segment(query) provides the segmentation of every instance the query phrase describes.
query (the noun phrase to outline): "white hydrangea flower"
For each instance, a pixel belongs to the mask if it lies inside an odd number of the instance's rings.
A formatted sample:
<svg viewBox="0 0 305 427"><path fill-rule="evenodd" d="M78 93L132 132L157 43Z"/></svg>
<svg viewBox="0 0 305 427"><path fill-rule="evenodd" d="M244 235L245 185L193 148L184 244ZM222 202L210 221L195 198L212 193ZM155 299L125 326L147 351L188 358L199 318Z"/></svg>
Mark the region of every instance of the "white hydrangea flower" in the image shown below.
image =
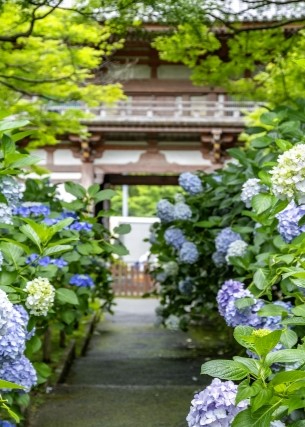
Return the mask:
<svg viewBox="0 0 305 427"><path fill-rule="evenodd" d="M7 327L10 321L14 314L14 309L13 305L9 300L6 293L4 291L0 290L0 335L4 335L6 332Z"/></svg>
<svg viewBox="0 0 305 427"><path fill-rule="evenodd" d="M244 256L246 253L248 245L245 241L241 240L236 240L229 245L226 257L226 261L229 263L229 259L230 257L239 256Z"/></svg>
<svg viewBox="0 0 305 427"><path fill-rule="evenodd" d="M295 146L278 157L278 164L271 171L272 190L275 196L283 200L287 199L291 200L296 197L301 204L305 201L305 144L295 145Z"/></svg>
<svg viewBox="0 0 305 427"><path fill-rule="evenodd" d="M46 316L49 310L54 304L55 292L55 288L52 286L47 278L38 277L31 281L27 282L25 290L28 294L25 304L28 309L30 310L30 314L33 314L37 316Z"/></svg>
<svg viewBox="0 0 305 427"><path fill-rule="evenodd" d="M266 186L261 184L260 180L256 178L250 178L243 184L240 198L245 204L247 208L251 208L251 201L254 196L265 190L268 190Z"/></svg>

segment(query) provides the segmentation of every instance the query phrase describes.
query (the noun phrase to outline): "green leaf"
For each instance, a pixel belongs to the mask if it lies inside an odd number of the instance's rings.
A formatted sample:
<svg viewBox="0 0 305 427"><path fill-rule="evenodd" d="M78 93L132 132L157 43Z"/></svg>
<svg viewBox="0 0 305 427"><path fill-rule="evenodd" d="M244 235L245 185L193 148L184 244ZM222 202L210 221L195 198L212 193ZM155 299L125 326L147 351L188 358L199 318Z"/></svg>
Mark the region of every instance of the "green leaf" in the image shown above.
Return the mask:
<svg viewBox="0 0 305 427"><path fill-rule="evenodd" d="M257 214L260 214L271 208L275 199L273 198L275 197L269 194L261 193L254 196L251 201L252 206L254 210Z"/></svg>
<svg viewBox="0 0 305 427"><path fill-rule="evenodd" d="M15 152L16 148L14 143L10 136L6 136L8 135L3 135L2 140L2 148L4 156L13 152Z"/></svg>
<svg viewBox="0 0 305 427"><path fill-rule="evenodd" d="M110 252L111 252L120 256L128 255L129 253L129 251L122 245L118 244L114 244L112 245L108 243L105 243L105 248Z"/></svg>
<svg viewBox="0 0 305 427"><path fill-rule="evenodd" d="M260 172L259 170L258 176L263 184L264 184L268 186L272 185L271 184L271 175L267 172L263 170L261 170Z"/></svg>
<svg viewBox="0 0 305 427"><path fill-rule="evenodd" d="M47 378L52 375L52 370L47 364L40 362L33 362L33 364L37 372L37 374L43 378Z"/></svg>
<svg viewBox="0 0 305 427"><path fill-rule="evenodd" d="M17 168L21 168L32 165L39 162L41 159L37 156L22 154L15 152L17 153L12 153L8 154L5 158L5 163L6 167Z"/></svg>
<svg viewBox="0 0 305 427"><path fill-rule="evenodd" d="M63 229L67 227L74 222L74 219L70 217L68 218L66 218L58 222L50 227L52 231L52 237L58 232L63 230Z"/></svg>
<svg viewBox="0 0 305 427"><path fill-rule="evenodd" d="M243 298L237 299L234 304L238 309L242 309L253 305L255 302L255 300L253 298L249 297L245 297Z"/></svg>
<svg viewBox="0 0 305 427"><path fill-rule="evenodd" d="M57 245L55 246L49 247L45 250L44 250L42 255L45 256L55 255L61 253L71 250L73 247L70 245Z"/></svg>
<svg viewBox="0 0 305 427"><path fill-rule="evenodd" d="M3 120L3 121L0 122L0 132L9 130L16 129L23 127L29 124L30 122L27 120L21 120L11 121L13 122Z"/></svg>
<svg viewBox="0 0 305 427"><path fill-rule="evenodd" d="M119 226L115 227L113 231L114 231L115 234L123 235L124 234L128 234L131 230L131 225L129 224L120 224Z"/></svg>
<svg viewBox="0 0 305 427"><path fill-rule="evenodd" d="M271 144L273 140L268 136L262 136L256 138L251 141L251 146L254 148L263 148L267 147Z"/></svg>
<svg viewBox="0 0 305 427"><path fill-rule="evenodd" d="M269 303L270 304L265 304L258 312L259 316L265 317L272 316L282 316L283 312L284 314L288 314L288 312L285 308L275 304Z"/></svg>
<svg viewBox="0 0 305 427"><path fill-rule="evenodd" d="M262 387L257 387L255 382L253 386L249 386L249 381L250 380L246 379L245 380L241 382L238 386L237 393L235 400L236 405L240 402L256 395L259 393Z"/></svg>
<svg viewBox="0 0 305 427"><path fill-rule="evenodd" d="M305 427L305 420L300 420L295 422L294 422L291 424L289 424L289 427Z"/></svg>
<svg viewBox="0 0 305 427"><path fill-rule="evenodd" d="M291 348L297 343L298 339L298 335L293 330L289 329L285 329L282 333L280 340L280 341L287 349Z"/></svg>
<svg viewBox="0 0 305 427"><path fill-rule="evenodd" d="M56 290L56 297L59 302L64 304L69 303L67 304L78 305L79 303L78 298L76 294L73 290L64 288L60 288Z"/></svg>
<svg viewBox="0 0 305 427"><path fill-rule="evenodd" d="M72 310L65 310L65 311L61 313L61 317L64 322L69 325L74 321L76 317L76 313Z"/></svg>
<svg viewBox="0 0 305 427"><path fill-rule="evenodd" d="M291 370L293 371L280 372L274 375L274 376L271 381L271 384L274 386L284 383L290 383L301 379L305 379L305 371L295 370Z"/></svg>
<svg viewBox="0 0 305 427"><path fill-rule="evenodd" d="M286 350L281 350L270 353L266 356L266 362L269 366L274 363L292 363L296 362L305 363L305 352L304 350L296 349L284 349Z"/></svg>
<svg viewBox="0 0 305 427"><path fill-rule="evenodd" d="M105 189L107 190L102 190L97 193L93 198L96 203L106 200L109 200L116 195L116 192L110 189Z"/></svg>
<svg viewBox="0 0 305 427"><path fill-rule="evenodd" d="M26 236L40 249L41 249L41 240L40 238L34 229L28 224L24 225L23 224L20 228L20 231Z"/></svg>
<svg viewBox="0 0 305 427"><path fill-rule="evenodd" d="M253 347L253 344L252 333L254 330L254 328L247 326L237 326L234 330L234 337L237 342L244 347L248 348L248 349Z"/></svg>
<svg viewBox="0 0 305 427"><path fill-rule="evenodd" d="M256 270L253 277L253 281L257 288L262 290L263 289L265 288L268 283L266 275L266 269L265 269L260 268Z"/></svg>
<svg viewBox="0 0 305 427"><path fill-rule="evenodd" d="M303 305L299 305L291 309L292 313L296 315L297 316L305 317L305 304L301 304Z"/></svg>
<svg viewBox="0 0 305 427"><path fill-rule="evenodd" d="M248 408L243 411L239 412L233 420L231 426L234 427L270 427L272 416L271 407L263 407L259 409L259 410L252 414L251 412L251 408Z"/></svg>
<svg viewBox="0 0 305 427"><path fill-rule="evenodd" d="M253 374L254 376L258 376L259 372L260 365L259 361L255 359L237 356L234 356L233 359L235 361L242 364L243 365L248 369L249 373Z"/></svg>
<svg viewBox="0 0 305 427"><path fill-rule="evenodd" d="M0 245L0 250L2 251L5 258L8 262L18 266L20 259L24 253L23 249L18 245L13 243L5 242L1 242Z"/></svg>
<svg viewBox="0 0 305 427"><path fill-rule="evenodd" d="M42 342L40 338L36 335L35 335L29 340L28 340L26 344L27 352L30 351L31 354L35 353L41 348L42 344Z"/></svg>
<svg viewBox="0 0 305 427"><path fill-rule="evenodd" d="M255 336L254 343L255 349L258 355L263 356L267 355L278 343L280 339L282 332L282 330L275 330L264 336Z"/></svg>
<svg viewBox="0 0 305 427"><path fill-rule="evenodd" d="M76 197L78 199L83 199L86 195L86 191L80 184L72 182L65 182L65 190L69 193Z"/></svg>
<svg viewBox="0 0 305 427"><path fill-rule="evenodd" d="M212 360L203 364L201 368L201 374L205 374L214 377L222 379L231 380L241 380L247 376L249 372L247 368L243 365L237 362L230 360Z"/></svg>
<svg viewBox="0 0 305 427"><path fill-rule="evenodd" d="M23 389L26 388L22 386L14 383L12 382L7 381L0 379L0 388L3 389Z"/></svg>
<svg viewBox="0 0 305 427"><path fill-rule="evenodd" d="M90 197L92 198L98 193L100 189L100 185L96 183L92 185L87 189L89 190L87 190Z"/></svg>
<svg viewBox="0 0 305 427"><path fill-rule="evenodd" d="M269 403L273 395L273 393L271 389L261 388L260 392L255 396L253 398L251 401L251 411L254 412L261 408L263 406Z"/></svg>
<svg viewBox="0 0 305 427"><path fill-rule="evenodd" d="M285 325L305 325L305 318L301 317L293 317L291 318L287 318L283 320L282 319L282 324Z"/></svg>

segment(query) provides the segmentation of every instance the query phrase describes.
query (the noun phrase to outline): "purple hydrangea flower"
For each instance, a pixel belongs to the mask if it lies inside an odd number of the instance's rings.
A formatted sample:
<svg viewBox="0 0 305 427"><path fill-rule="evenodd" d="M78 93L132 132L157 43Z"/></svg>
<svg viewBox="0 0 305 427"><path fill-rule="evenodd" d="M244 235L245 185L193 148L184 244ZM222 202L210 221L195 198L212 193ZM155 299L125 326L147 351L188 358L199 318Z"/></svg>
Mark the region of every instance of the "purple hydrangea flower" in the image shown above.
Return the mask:
<svg viewBox="0 0 305 427"><path fill-rule="evenodd" d="M35 327L30 331L27 330L27 328L29 320L29 315L25 308L21 305L20 304L16 304L15 306L14 304L14 309L18 311L21 317L23 324L24 328L26 331L26 340L28 340L32 338L35 334L36 333L36 329Z"/></svg>
<svg viewBox="0 0 305 427"><path fill-rule="evenodd" d="M221 253L226 254L229 247L231 243L237 240L242 240L240 234L237 233L233 231L230 227L226 227L218 234L215 240L216 251Z"/></svg>
<svg viewBox="0 0 305 427"><path fill-rule="evenodd" d="M170 222L174 220L174 205L167 200L166 199L162 199L158 202L157 207L157 215L159 219L160 217L161 222Z"/></svg>
<svg viewBox="0 0 305 427"><path fill-rule="evenodd" d="M187 192L192 195L195 195L202 192L203 190L202 183L200 179L197 175L194 174L189 172L185 172L180 175L178 181L179 181L179 185Z"/></svg>
<svg viewBox="0 0 305 427"><path fill-rule="evenodd" d="M92 279L89 275L83 274L76 274L72 276L69 282L72 286L73 285L80 287L93 287L94 285L94 283Z"/></svg>
<svg viewBox="0 0 305 427"><path fill-rule="evenodd" d="M305 205L298 206L292 201L285 209L276 215L279 222L278 225L278 230L281 236L285 242L289 243L296 237L305 231L305 225L299 226L298 222L305 214Z"/></svg>
<svg viewBox="0 0 305 427"><path fill-rule="evenodd" d="M75 222L69 226L70 231L71 230L80 231L84 231L88 232L92 230L93 225L89 223L85 222L81 222L77 221Z"/></svg>
<svg viewBox="0 0 305 427"><path fill-rule="evenodd" d="M229 427L232 421L236 415L247 407L248 403L246 400L239 402L236 406L235 401L237 390L237 386L231 381L227 381L223 382L217 378L215 378L210 385L203 390L195 395L191 403L192 405L189 413L186 419L188 423L188 427L199 427L203 426L216 427Z"/></svg>
<svg viewBox="0 0 305 427"><path fill-rule="evenodd" d="M182 262L189 264L193 264L197 261L199 257L199 253L198 252L197 247L194 243L190 242L185 242L182 246L179 252L179 260Z"/></svg>
<svg viewBox="0 0 305 427"><path fill-rule="evenodd" d="M56 265L58 268L62 268L68 265L68 262L66 261L62 258L52 259L52 264Z"/></svg>
<svg viewBox="0 0 305 427"><path fill-rule="evenodd" d="M181 202L174 204L174 219L177 220L187 220L191 218L192 216L192 212L189 206L186 204L182 202Z"/></svg>
<svg viewBox="0 0 305 427"><path fill-rule="evenodd" d="M7 326L6 333L0 336L0 359L5 360L15 359L19 357L24 353L25 349L25 345L27 334L26 327L22 318L18 310L14 309L11 317L9 321Z"/></svg>
<svg viewBox="0 0 305 427"><path fill-rule="evenodd" d="M244 289L244 284L240 282L232 280L226 281L218 292L216 300L217 300L219 313L223 316L228 326L234 327L240 325L245 325L255 327L261 327L263 322L263 318L259 317L257 313L262 307L264 304L262 300L256 300L248 289ZM254 304L250 306L240 309L236 307L235 303L237 300L245 297L249 297L254 299Z"/></svg>
<svg viewBox="0 0 305 427"><path fill-rule="evenodd" d="M180 249L183 244L185 241L186 240L184 234L181 229L176 228L172 227L168 229L167 229L164 234L164 237L167 244L172 246L176 249Z"/></svg>
<svg viewBox="0 0 305 427"><path fill-rule="evenodd" d="M25 389L24 392L29 392L33 386L37 384L37 375L35 370L33 366L29 360L23 355L15 360L5 361L0 365L0 378L7 381L13 382L26 388ZM1 389L4 391L10 391L7 389Z"/></svg>

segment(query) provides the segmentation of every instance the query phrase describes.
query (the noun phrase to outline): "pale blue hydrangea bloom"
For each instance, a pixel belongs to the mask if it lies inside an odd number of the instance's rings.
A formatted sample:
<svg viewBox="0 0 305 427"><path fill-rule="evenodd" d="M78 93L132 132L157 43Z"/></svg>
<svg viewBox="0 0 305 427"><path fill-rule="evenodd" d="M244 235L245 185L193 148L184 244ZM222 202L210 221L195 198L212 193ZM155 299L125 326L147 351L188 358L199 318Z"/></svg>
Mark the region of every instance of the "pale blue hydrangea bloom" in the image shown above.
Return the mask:
<svg viewBox="0 0 305 427"><path fill-rule="evenodd" d="M170 261L170 262L164 264L163 268L165 273L166 277L173 276L177 275L179 270L179 268L178 264L174 261Z"/></svg>
<svg viewBox="0 0 305 427"><path fill-rule="evenodd" d="M184 172L186 173L182 173L179 177L179 185L187 192L192 195L195 195L202 192L203 190L202 183L200 179L197 175L194 174L189 172Z"/></svg>
<svg viewBox="0 0 305 427"><path fill-rule="evenodd" d="M24 352L26 343L27 333L26 327L22 318L22 317L17 309L13 308L12 316L9 321L7 325L5 334L0 336L0 360L7 360L19 358Z"/></svg>
<svg viewBox="0 0 305 427"><path fill-rule="evenodd" d="M26 330L26 340L28 340L32 338L35 335L36 329L35 327L30 331L27 330L27 328L29 320L29 315L25 308L20 304L16 304L15 306L14 304L14 309L18 311L21 317L24 329Z"/></svg>
<svg viewBox="0 0 305 427"><path fill-rule="evenodd" d="M177 220L187 220L191 218L192 216L192 212L189 206L186 204L182 202L181 202L174 204L174 219Z"/></svg>
<svg viewBox="0 0 305 427"><path fill-rule="evenodd" d="M241 235L233 231L230 227L226 227L218 234L215 240L216 251L221 253L226 254L229 246L230 246L230 244L237 240L241 240Z"/></svg>
<svg viewBox="0 0 305 427"><path fill-rule="evenodd" d="M7 204L12 208L13 208L19 204L22 197L22 188L20 184L14 177L9 176L5 176L0 178L0 193L2 193L5 197L7 201Z"/></svg>
<svg viewBox="0 0 305 427"><path fill-rule="evenodd" d="M13 317L14 313L14 309L13 305L9 300L6 293L2 290L0 290L0 335L4 335L7 331L8 326L10 321Z"/></svg>
<svg viewBox="0 0 305 427"><path fill-rule="evenodd" d="M173 227L171 227L166 230L164 234L164 237L167 244L172 246L176 249L180 249L183 244L186 240L183 231L177 228Z"/></svg>
<svg viewBox="0 0 305 427"><path fill-rule="evenodd" d="M237 414L248 406L248 402L244 400L235 405L235 400L237 392L237 386L231 381L222 381L215 377L210 385L200 392L195 395L191 403L190 411L186 419L188 423L188 427L199 427L203 426L216 427L229 427L234 418Z"/></svg>
<svg viewBox="0 0 305 427"><path fill-rule="evenodd" d="M181 293L181 294L190 295L193 289L193 279L190 277L186 277L186 278L179 281L178 284L178 288Z"/></svg>
<svg viewBox="0 0 305 427"><path fill-rule="evenodd" d="M157 207L157 217L163 222L170 222L174 220L174 205L167 200L166 199L162 199L158 202Z"/></svg>
<svg viewBox="0 0 305 427"><path fill-rule="evenodd" d="M292 201L285 209L276 215L276 217L279 221L278 226L278 230L281 236L285 242L289 243L296 237L305 231L305 225L299 226L298 222L305 214L305 205L298 206Z"/></svg>
<svg viewBox="0 0 305 427"><path fill-rule="evenodd" d="M16 424L6 420L0 420L0 427L16 427Z"/></svg>
<svg viewBox="0 0 305 427"><path fill-rule="evenodd" d="M0 203L0 223L7 224L13 224L12 213L12 208L7 205L4 203Z"/></svg>
<svg viewBox="0 0 305 427"><path fill-rule="evenodd" d="M13 382L26 388L21 391L25 392L29 392L33 386L37 384L37 375L35 370L33 366L29 360L23 355L15 360L6 361L0 364L0 378L7 381ZM6 389L2 389L4 391L10 391Z"/></svg>
<svg viewBox="0 0 305 427"><path fill-rule="evenodd" d="M179 326L180 322L179 317L176 316L171 314L165 321L165 325L167 329L175 331L179 330Z"/></svg>
<svg viewBox="0 0 305 427"><path fill-rule="evenodd" d="M216 267L221 267L226 264L226 257L224 253L216 251L212 255L212 260L214 263Z"/></svg>
<svg viewBox="0 0 305 427"><path fill-rule="evenodd" d="M273 330L280 329L284 327L281 323L282 317L280 316L268 316L266 317L262 317L263 321L262 328ZM291 303L292 302L276 301L272 304L283 307L283 311L289 312L290 314L293 307Z"/></svg>
<svg viewBox="0 0 305 427"><path fill-rule="evenodd" d="M237 257L237 256L241 257L245 255L247 251L248 244L242 240L236 240L230 244L228 248L227 253L225 258L228 264L230 264L230 257Z"/></svg>
<svg viewBox="0 0 305 427"><path fill-rule="evenodd" d="M192 264L196 262L197 261L199 257L199 253L197 247L194 243L190 242L185 242L182 246L179 252L179 259L180 261L188 264Z"/></svg>
<svg viewBox="0 0 305 427"><path fill-rule="evenodd" d="M258 194L269 189L264 185L262 185L260 179L254 178L250 178L243 184L240 198L245 204L247 208L251 208L251 202L253 197Z"/></svg>
<svg viewBox="0 0 305 427"><path fill-rule="evenodd" d="M274 421L272 421L270 425L270 427L284 427L286 426L282 421L278 420Z"/></svg>
<svg viewBox="0 0 305 427"><path fill-rule="evenodd" d="M183 194L179 193L176 193L174 197L175 203L184 202L185 202L185 198Z"/></svg>

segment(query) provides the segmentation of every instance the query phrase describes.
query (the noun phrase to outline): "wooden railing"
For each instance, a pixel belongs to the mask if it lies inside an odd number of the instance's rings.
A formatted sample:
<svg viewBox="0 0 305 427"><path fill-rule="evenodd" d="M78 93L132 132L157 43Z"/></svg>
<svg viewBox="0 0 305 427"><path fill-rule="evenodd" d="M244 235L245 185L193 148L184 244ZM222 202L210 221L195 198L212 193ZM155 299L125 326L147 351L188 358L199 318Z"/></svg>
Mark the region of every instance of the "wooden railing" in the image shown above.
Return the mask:
<svg viewBox="0 0 305 427"><path fill-rule="evenodd" d="M154 285L152 279L146 271L144 265L131 265L123 263L119 263L112 266L112 277L113 281L112 285L114 292L116 296L141 296L146 293L151 291L154 289Z"/></svg>
<svg viewBox="0 0 305 427"><path fill-rule="evenodd" d="M111 106L107 105L103 105L91 108L83 105L47 105L48 111L55 111L61 114L68 110L74 109L88 113L88 117L85 121L94 122L115 122L119 123L126 122L130 123L141 122L152 123L156 122L179 123L183 122L190 123L219 122L219 121L230 122L243 121L243 117L245 113L258 108L258 104L250 101L215 101L191 100L185 101L178 97L171 100L166 100L162 101L157 99L129 99L125 101L121 101Z"/></svg>

